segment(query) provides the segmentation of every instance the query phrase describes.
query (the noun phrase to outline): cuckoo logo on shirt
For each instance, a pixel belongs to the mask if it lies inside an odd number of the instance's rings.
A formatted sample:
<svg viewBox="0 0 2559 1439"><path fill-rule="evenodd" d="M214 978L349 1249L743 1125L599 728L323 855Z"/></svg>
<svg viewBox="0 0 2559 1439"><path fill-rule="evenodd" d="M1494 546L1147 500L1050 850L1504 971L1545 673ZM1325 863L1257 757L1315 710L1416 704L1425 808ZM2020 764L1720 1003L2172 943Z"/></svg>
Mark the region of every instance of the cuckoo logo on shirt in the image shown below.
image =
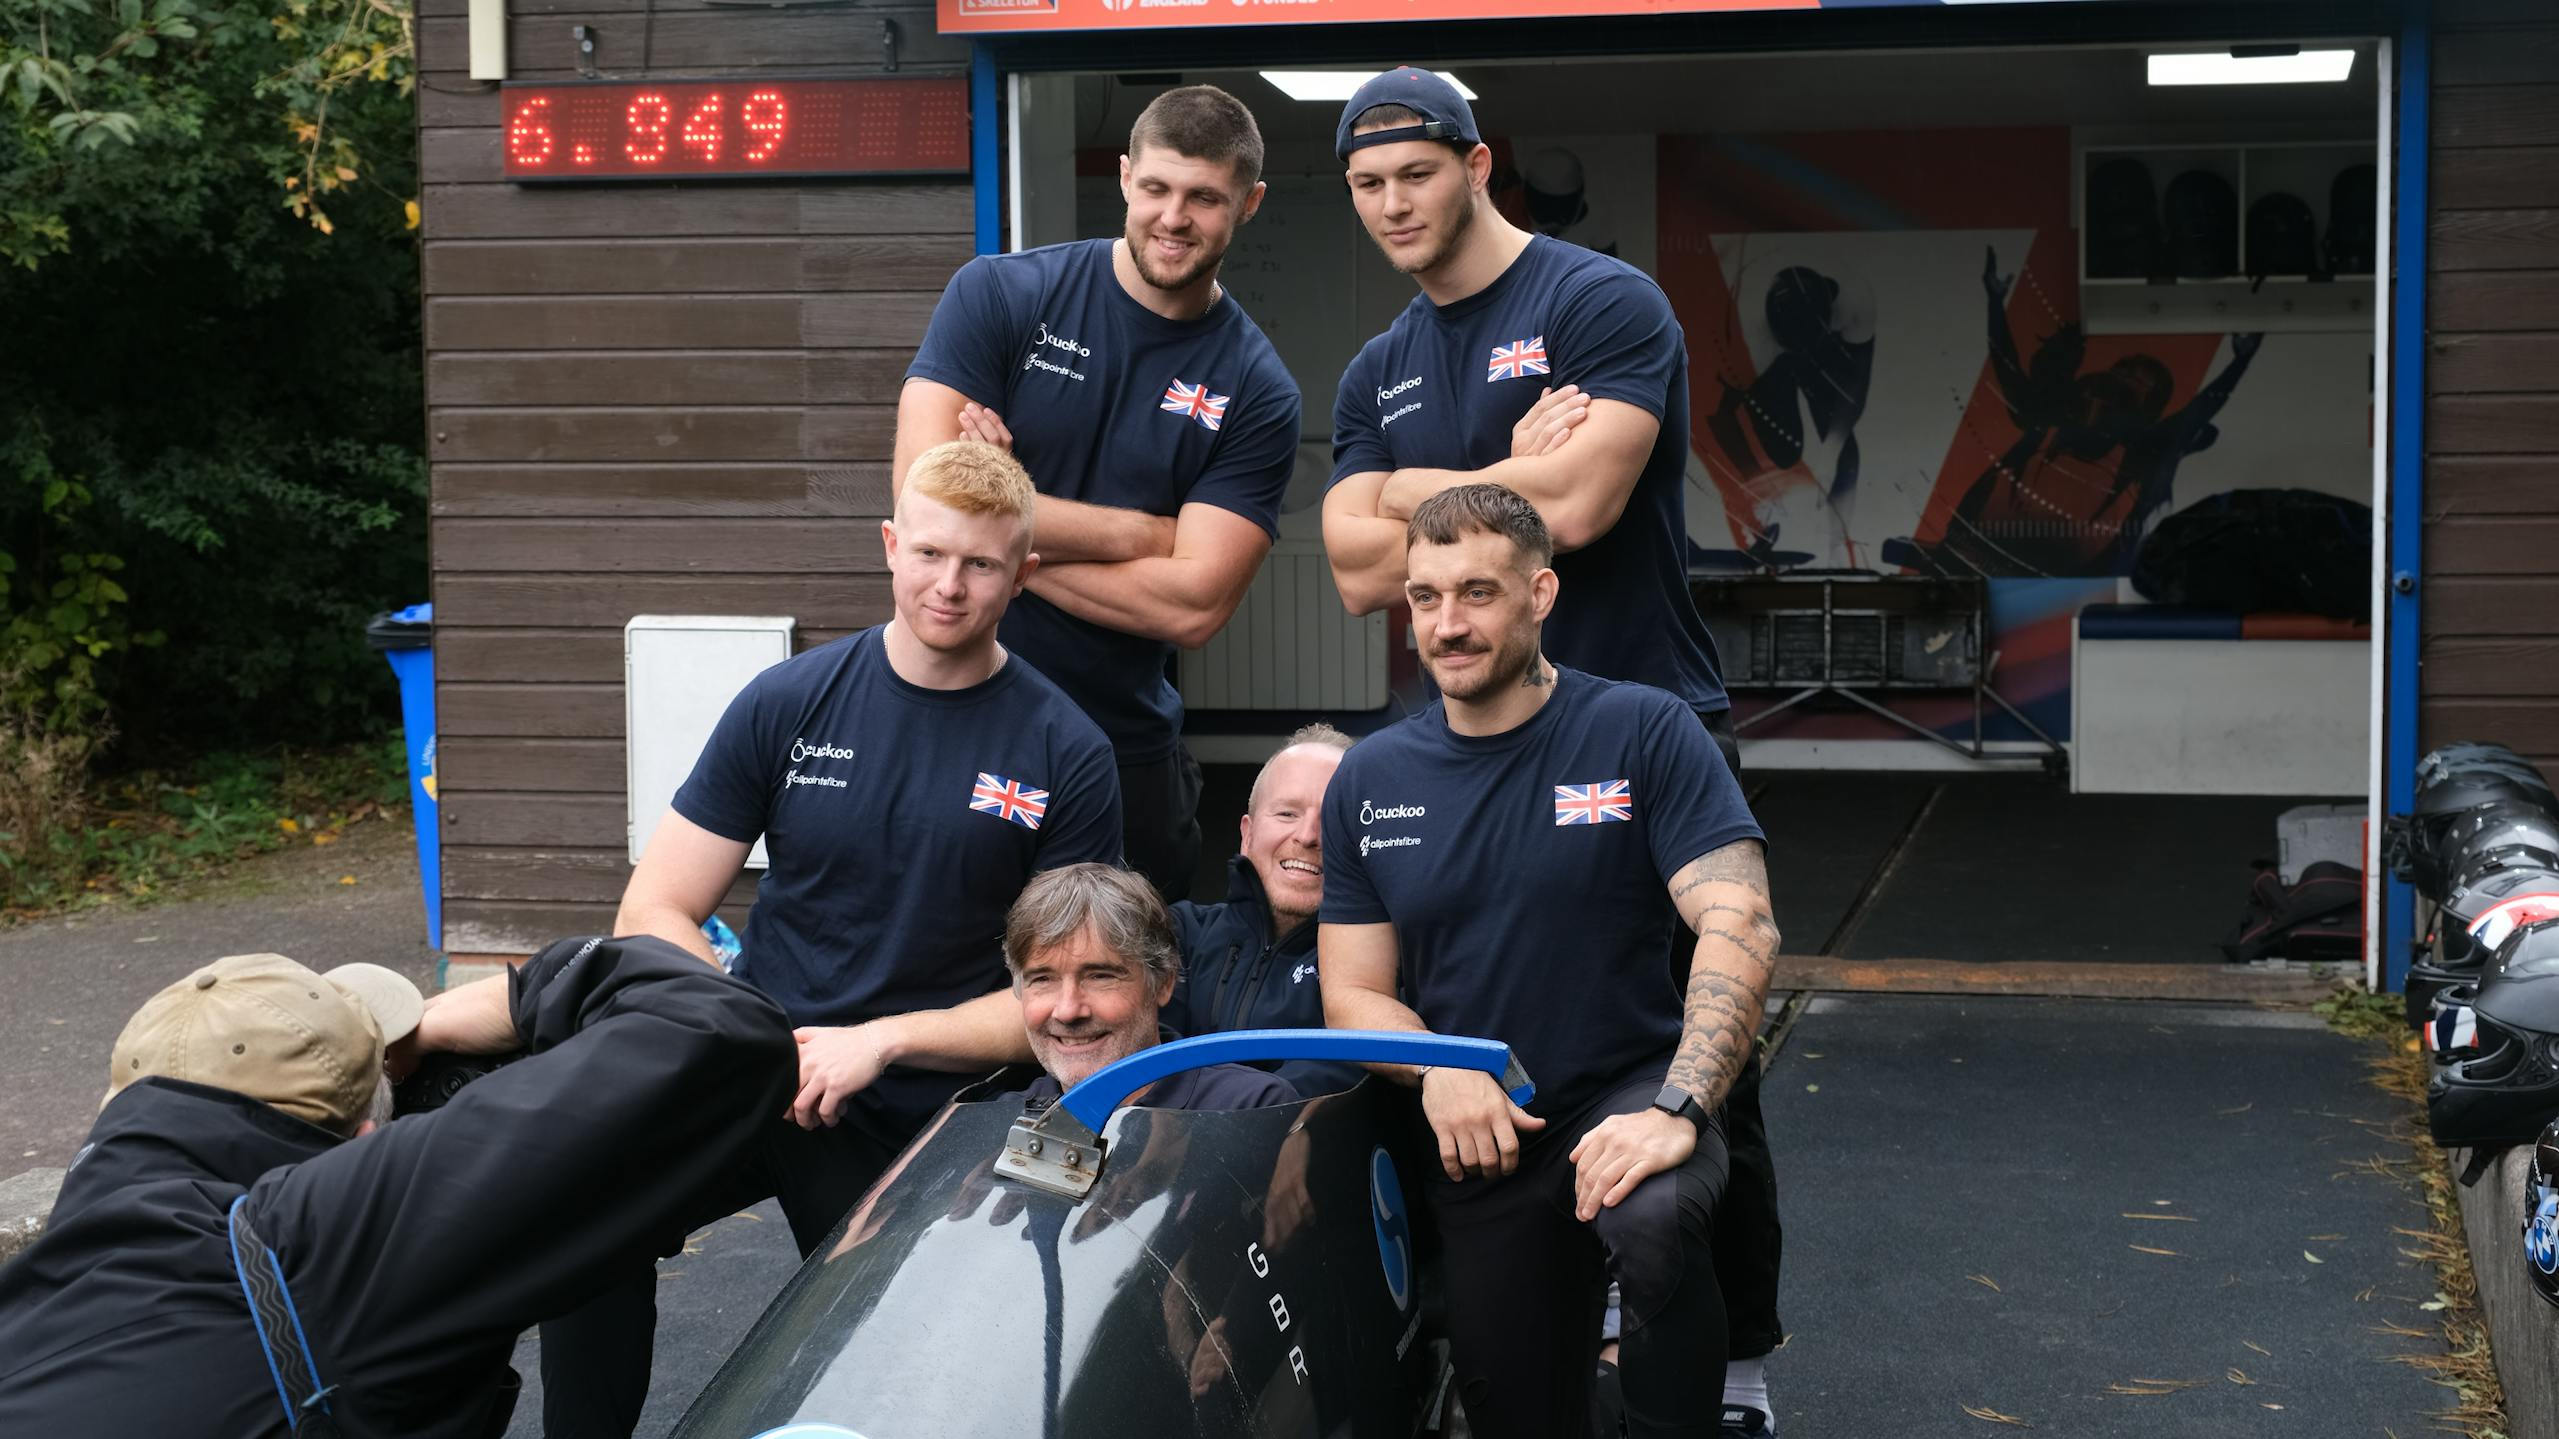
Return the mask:
<svg viewBox="0 0 2559 1439"><path fill-rule="evenodd" d="M849 781L839 776L817 772L816 765L824 761L851 761L856 753L851 747L799 737L793 740L789 753L791 765L784 778L786 793L803 786L810 786L841 790L849 788Z"/></svg>
<svg viewBox="0 0 2559 1439"><path fill-rule="evenodd" d="M1035 326L1029 350L1022 367L1024 371L1041 371L1056 374L1080 382L1086 378L1080 366L1091 361L1093 350L1077 340L1054 332L1044 320Z"/></svg>

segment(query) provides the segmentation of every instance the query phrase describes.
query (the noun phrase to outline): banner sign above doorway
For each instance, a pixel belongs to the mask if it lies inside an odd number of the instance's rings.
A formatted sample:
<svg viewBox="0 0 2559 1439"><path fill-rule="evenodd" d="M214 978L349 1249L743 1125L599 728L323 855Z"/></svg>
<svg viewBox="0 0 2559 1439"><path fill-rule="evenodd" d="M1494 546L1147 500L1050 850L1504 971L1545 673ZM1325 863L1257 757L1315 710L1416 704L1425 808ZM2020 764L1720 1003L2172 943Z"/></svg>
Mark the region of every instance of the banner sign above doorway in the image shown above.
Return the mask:
<svg viewBox="0 0 2559 1439"><path fill-rule="evenodd" d="M936 0L938 29L944 34L1195 28L1238 26L1622 16L1978 3L1974 0Z"/></svg>

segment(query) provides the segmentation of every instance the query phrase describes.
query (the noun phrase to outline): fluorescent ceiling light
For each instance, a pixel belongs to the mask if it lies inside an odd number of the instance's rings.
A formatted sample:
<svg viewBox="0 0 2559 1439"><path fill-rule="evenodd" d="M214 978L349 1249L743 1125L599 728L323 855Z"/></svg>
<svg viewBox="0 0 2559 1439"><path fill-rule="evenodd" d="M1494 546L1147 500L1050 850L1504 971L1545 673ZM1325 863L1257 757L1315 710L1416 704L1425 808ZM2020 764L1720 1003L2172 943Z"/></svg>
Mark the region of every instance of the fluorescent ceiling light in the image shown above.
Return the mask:
<svg viewBox="0 0 2559 1439"><path fill-rule="evenodd" d="M2158 54L2148 55L2148 83L2153 86L2339 82L2349 78L2356 53L2352 49L2302 50L2292 47L2242 47L2231 52Z"/></svg>
<svg viewBox="0 0 2559 1439"><path fill-rule="evenodd" d="M1382 71L1263 70L1260 76L1295 101L1347 102L1363 84ZM1448 72L1435 72L1454 87L1465 100L1472 102L1479 98L1462 80Z"/></svg>

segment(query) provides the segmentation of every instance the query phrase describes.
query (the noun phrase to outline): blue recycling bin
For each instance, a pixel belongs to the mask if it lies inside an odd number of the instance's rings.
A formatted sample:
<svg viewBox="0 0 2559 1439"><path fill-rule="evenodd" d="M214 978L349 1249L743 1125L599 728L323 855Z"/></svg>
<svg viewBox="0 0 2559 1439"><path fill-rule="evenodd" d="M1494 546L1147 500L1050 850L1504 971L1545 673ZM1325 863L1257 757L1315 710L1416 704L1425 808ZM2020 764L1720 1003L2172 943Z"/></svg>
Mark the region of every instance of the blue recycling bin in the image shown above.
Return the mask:
<svg viewBox="0 0 2559 1439"><path fill-rule="evenodd" d="M431 602L377 615L367 626L368 644L385 656L399 684L410 781L414 829L429 945L441 951L440 828L438 814L436 767L435 681Z"/></svg>

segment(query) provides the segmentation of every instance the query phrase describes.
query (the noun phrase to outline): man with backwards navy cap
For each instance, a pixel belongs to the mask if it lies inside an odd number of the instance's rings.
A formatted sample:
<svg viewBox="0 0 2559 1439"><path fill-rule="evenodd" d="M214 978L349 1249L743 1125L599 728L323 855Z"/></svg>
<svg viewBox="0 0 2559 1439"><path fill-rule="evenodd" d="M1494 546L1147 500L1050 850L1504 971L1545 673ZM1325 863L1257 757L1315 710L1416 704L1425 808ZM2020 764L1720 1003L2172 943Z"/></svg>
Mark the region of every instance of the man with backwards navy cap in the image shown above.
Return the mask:
<svg viewBox="0 0 2559 1439"><path fill-rule="evenodd" d="M1336 399L1334 478L1324 504L1324 537L1338 586L1353 613L1374 612L1404 599L1407 523L1422 500L1461 483L1496 481L1533 502L1552 535L1561 596L1543 634L1547 652L1559 665L1668 690L1691 707L1737 773L1738 757L1714 647L1686 586L1684 480L1690 424L1685 340L1667 299L1650 279L1623 261L1518 229L1499 214L1487 194L1492 161L1465 100L1444 77L1407 65L1371 78L1344 107L1335 138L1356 211L1389 261L1416 279L1422 293L1346 370ZM1733 1173L1716 1218L1715 1267L1731 1318L1725 1430L1742 1436L1773 1433L1761 1362L1783 1337L1775 1309L1781 1234L1755 1063L1748 1063L1722 1098Z"/></svg>

